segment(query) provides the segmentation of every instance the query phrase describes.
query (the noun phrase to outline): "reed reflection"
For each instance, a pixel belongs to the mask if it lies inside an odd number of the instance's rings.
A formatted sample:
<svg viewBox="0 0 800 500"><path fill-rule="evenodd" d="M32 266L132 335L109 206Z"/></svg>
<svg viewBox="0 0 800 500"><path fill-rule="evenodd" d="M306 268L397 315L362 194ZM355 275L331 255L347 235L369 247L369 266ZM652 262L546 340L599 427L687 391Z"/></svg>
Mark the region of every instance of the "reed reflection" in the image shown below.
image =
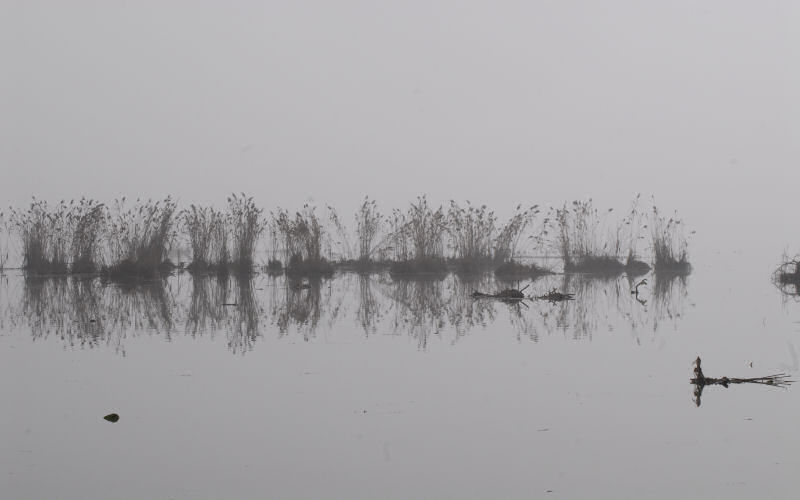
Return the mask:
<svg viewBox="0 0 800 500"><path fill-rule="evenodd" d="M221 329L226 317L226 307L228 307L228 294L229 280L227 276L216 277L208 276L194 276L192 280L192 292L186 322L186 332L194 337L209 331L215 331Z"/></svg>
<svg viewBox="0 0 800 500"><path fill-rule="evenodd" d="M176 306L175 299L167 280L159 280L145 284L131 285L116 285L103 283L99 278L61 277L40 278L27 276L23 280L20 312L13 315L26 324L34 340L55 336L71 347L96 347L102 343L113 347L124 355L123 340L130 334L144 330L155 331L169 337L175 326L173 312Z"/></svg>
<svg viewBox="0 0 800 500"><path fill-rule="evenodd" d="M316 277L307 280L290 278L285 279L283 283L283 299L275 305L271 314L281 336L287 335L293 326L303 335L303 340L308 341L314 336L321 317L321 298L322 278Z"/></svg>
<svg viewBox="0 0 800 500"><path fill-rule="evenodd" d="M230 284L232 291L229 295L233 298L233 302L223 302L228 347L234 354L239 353L243 354L252 350L256 341L261 334L259 330L260 320L264 310L256 296L252 276L242 275L224 281Z"/></svg>
<svg viewBox="0 0 800 500"><path fill-rule="evenodd" d="M447 318L446 311L449 304L445 292L445 282L451 282L455 278L451 275L445 278L433 277L396 280L389 290L389 296L392 302L391 307L392 314L390 320L393 332L407 331L417 342L418 348L426 350L429 338L433 334L439 334L445 327Z"/></svg>
<svg viewBox="0 0 800 500"><path fill-rule="evenodd" d="M563 275L546 277L535 285L537 289L554 288L573 294L575 299L554 302L538 301L532 304L533 314L538 316L542 329L549 334L561 331L570 333L573 339L591 339L596 332L617 330L623 324L628 326L637 343L641 343L640 335L645 331L657 332L664 321L677 322L682 316L688 296L686 275L677 273L652 273L649 280L640 276L622 276L618 277L589 274L568 273ZM525 323L525 328L536 331L535 327ZM647 288L651 282L652 289Z"/></svg>
<svg viewBox="0 0 800 500"><path fill-rule="evenodd" d="M377 279L374 275L360 273L358 276L359 299L356 314L357 321L363 330L366 336L377 334L379 324L385 313L385 308L378 294L376 293Z"/></svg>
<svg viewBox="0 0 800 500"><path fill-rule="evenodd" d="M320 330L335 334L348 324L357 325L366 338L376 335L411 335L420 349L426 349L432 335L455 343L474 330L499 329L516 335L518 340L541 341L542 335L565 334L576 340L591 339L594 334L626 327L639 344L645 332L655 333L666 324L678 325L688 299L688 281L685 275L655 273L643 278L603 277L587 274L562 274L515 282L502 281L489 273L471 276L449 275L442 277L419 279L398 279L386 274L343 273L333 278L295 278L260 275L203 276L175 275L150 282L124 285L104 282L99 278L81 278L74 276L51 278L15 276L3 286L6 304L20 304L3 313L3 323L25 322L35 340L55 336L71 346L92 347L105 343L123 351L122 340L143 331L159 333L169 340L178 330L194 337L224 332L229 351L242 354L251 350L270 329L278 339L298 333L306 342L316 338ZM520 295L514 300L500 301L509 290ZM562 296L572 300L545 300Z"/></svg>

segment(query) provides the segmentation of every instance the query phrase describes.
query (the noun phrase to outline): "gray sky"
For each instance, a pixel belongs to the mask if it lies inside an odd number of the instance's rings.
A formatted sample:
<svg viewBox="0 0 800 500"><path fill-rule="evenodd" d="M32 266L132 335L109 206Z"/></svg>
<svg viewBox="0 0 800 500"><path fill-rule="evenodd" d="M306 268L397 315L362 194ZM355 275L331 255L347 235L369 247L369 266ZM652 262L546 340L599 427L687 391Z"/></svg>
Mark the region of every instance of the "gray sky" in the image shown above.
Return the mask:
<svg viewBox="0 0 800 500"><path fill-rule="evenodd" d="M709 0L657 2L612 0L491 2L441 1L374 2L341 0L333 2L3 1L0 11L0 152L2 205L23 205L32 194L52 201L85 195L106 200L120 195L153 197L171 194L186 202L223 202L227 192L245 190L266 208L298 208L309 197L349 213L366 193L386 207L398 206L425 192L437 201L453 198L491 204L500 211L519 202L548 204L592 196L603 205L624 208L636 192L655 195L664 210L678 209L708 240L720 245L768 245L776 255L785 246L800 246L794 204L800 179L800 4L791 1Z"/></svg>

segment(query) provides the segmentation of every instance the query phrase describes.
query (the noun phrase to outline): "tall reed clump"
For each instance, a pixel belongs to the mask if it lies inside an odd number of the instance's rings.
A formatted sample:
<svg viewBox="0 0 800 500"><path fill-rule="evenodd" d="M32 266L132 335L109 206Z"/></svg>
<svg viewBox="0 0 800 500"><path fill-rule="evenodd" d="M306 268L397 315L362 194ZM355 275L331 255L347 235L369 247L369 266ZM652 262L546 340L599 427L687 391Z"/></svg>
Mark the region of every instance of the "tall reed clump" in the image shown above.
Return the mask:
<svg viewBox="0 0 800 500"><path fill-rule="evenodd" d="M395 275L441 273L446 272L447 267L444 258L444 236L446 228L446 217L441 206L435 212L428 204L426 196L418 197L416 204L413 202L405 214L395 209L391 223L392 231L391 242L398 260L392 264L390 271Z"/></svg>
<svg viewBox="0 0 800 500"><path fill-rule="evenodd" d="M328 206L329 219L336 234L337 240L331 242L331 247L336 246L335 252L336 257L340 264L344 262L352 262L354 258L354 251L351 244L348 230L341 220L335 208ZM334 254L333 247L330 252Z"/></svg>
<svg viewBox="0 0 800 500"><path fill-rule="evenodd" d="M288 211L281 209L272 214L272 222L278 233L283 249L284 258L288 260L287 273L297 276L302 275L324 275L333 273L333 266L322 256L322 246L325 232L315 212L315 208L305 204L302 211L296 213L294 217L290 217Z"/></svg>
<svg viewBox="0 0 800 500"><path fill-rule="evenodd" d="M227 220L224 213L213 208L192 205L187 209L183 210L180 214L180 219L188 236L192 254L192 261L187 267L190 272L203 273L222 273L227 272L230 259L228 244L228 235Z"/></svg>
<svg viewBox="0 0 800 500"><path fill-rule="evenodd" d="M625 268L618 258L621 248L621 242L618 236L604 236L605 217L614 209L610 209L602 214L593 206L591 198L587 201L573 201L571 206L564 205L562 209L556 209L554 219L557 225L557 245L564 263L565 272L614 273L622 272Z"/></svg>
<svg viewBox="0 0 800 500"><path fill-rule="evenodd" d="M8 224L4 213L0 210L0 273L4 270L9 258L9 237Z"/></svg>
<svg viewBox="0 0 800 500"><path fill-rule="evenodd" d="M125 198L115 201L107 232L107 249L109 256L103 272L112 279L122 280L154 277L168 271L174 266L168 259L169 250L176 237L175 227L176 217L176 204L170 197L160 201L145 201L137 200L135 205L129 208L125 204Z"/></svg>
<svg viewBox="0 0 800 500"><path fill-rule="evenodd" d="M377 240L384 217L378 209L375 201L365 197L364 201L355 215L356 223L356 232L358 243L358 260L361 262L368 262L373 260L373 256L378 248L378 244Z"/></svg>
<svg viewBox="0 0 800 500"><path fill-rule="evenodd" d="M660 214L655 204L652 209L651 233L653 253L654 267L656 272L690 273L691 266L688 260L688 241L682 221L675 214L668 219Z"/></svg>
<svg viewBox="0 0 800 500"><path fill-rule="evenodd" d="M617 228L616 240L619 241L623 238L627 241L627 256L625 262L625 269L629 276L636 276L644 274L650 270L650 265L639 259L638 248L639 240L644 238L641 233L643 229L647 229L647 225L643 223L644 215L639 208L639 203L641 195L639 192L631 203L629 211Z"/></svg>
<svg viewBox="0 0 800 500"><path fill-rule="evenodd" d="M378 209L375 201L365 197L355 214L355 243L351 243L351 235L333 207L328 207L330 221L338 238L334 243L338 248L339 261L336 265L340 268L351 269L361 273L367 273L377 269L382 263L375 260L384 242L379 238L384 217Z"/></svg>
<svg viewBox="0 0 800 500"><path fill-rule="evenodd" d="M486 269L492 264L493 256L493 241L496 230L496 223L497 219L493 211L488 210L485 204L475 208L468 200L464 208L451 199L445 223L446 230L453 253L453 260L458 272L470 274Z"/></svg>
<svg viewBox="0 0 800 500"><path fill-rule="evenodd" d="M28 272L34 274L63 274L69 271L69 259L72 241L70 226L70 220L68 216L69 207L65 201L61 201L57 206L51 209L45 201L34 198L27 210L12 210L10 220L13 229L19 234L22 245L23 268Z"/></svg>
<svg viewBox="0 0 800 500"><path fill-rule="evenodd" d="M231 266L236 273L251 273L255 263L255 254L259 239L268 224L263 216L263 209L256 207L252 197L247 197L243 194L239 195L233 194L228 199L228 223L231 230L232 253Z"/></svg>
<svg viewBox="0 0 800 500"><path fill-rule="evenodd" d="M501 278L537 277L552 272L533 263L525 264L518 262L515 258L522 240L528 228L532 226L540 210L538 204L525 209L519 204L514 213L501 228L494 243L494 260L497 265L495 269L495 275ZM546 235L546 229L541 228L542 234L532 235L528 237L540 240ZM544 225L549 221L545 218Z"/></svg>
<svg viewBox="0 0 800 500"><path fill-rule="evenodd" d="M108 215L105 205L89 199L83 198L76 204L70 203L69 219L72 230L71 253L71 273L96 273L100 267L99 259L101 252L102 239L106 226Z"/></svg>

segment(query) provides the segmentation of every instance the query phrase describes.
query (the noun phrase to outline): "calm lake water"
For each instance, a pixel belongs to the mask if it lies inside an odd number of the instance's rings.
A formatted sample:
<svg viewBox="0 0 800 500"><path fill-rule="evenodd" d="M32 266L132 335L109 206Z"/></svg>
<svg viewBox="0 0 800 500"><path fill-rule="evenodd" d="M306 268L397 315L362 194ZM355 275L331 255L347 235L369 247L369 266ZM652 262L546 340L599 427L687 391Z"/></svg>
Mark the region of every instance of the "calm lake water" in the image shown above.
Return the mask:
<svg viewBox="0 0 800 500"><path fill-rule="evenodd" d="M697 407L689 380L694 359L701 355L706 376L752 377L784 372L797 379L800 304L773 286L765 269L733 256L697 266L686 280L649 276L636 301L626 277L607 279L557 275L518 284L537 296L554 287L576 294L573 302L530 301L514 305L470 298L472 290L493 291L509 286L489 276L467 280L451 275L442 280L394 281L389 276L344 274L297 288L282 277L257 276L250 281L197 279L183 273L151 286L121 287L94 280L33 280L8 271L0 280L0 497L9 499L430 498L726 498L794 498L800 485L799 389L751 385L706 388ZM112 411L121 415L116 424L101 418Z"/></svg>

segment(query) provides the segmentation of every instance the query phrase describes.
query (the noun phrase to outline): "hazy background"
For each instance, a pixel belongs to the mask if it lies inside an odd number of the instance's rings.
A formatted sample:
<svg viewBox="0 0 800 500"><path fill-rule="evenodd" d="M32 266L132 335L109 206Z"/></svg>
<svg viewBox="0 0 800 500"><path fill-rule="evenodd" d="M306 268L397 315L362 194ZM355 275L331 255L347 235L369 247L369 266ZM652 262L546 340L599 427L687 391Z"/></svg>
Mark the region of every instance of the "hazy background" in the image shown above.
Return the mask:
<svg viewBox="0 0 800 500"><path fill-rule="evenodd" d="M625 208L636 191L655 196L663 210L677 209L698 233L694 252L742 251L777 260L782 249L800 250L795 208L800 176L800 3L789 1L531 1L509 2L425 1L391 2L351 1L320 2L4 1L0 10L0 204L24 206L32 194L52 201L85 195L106 200L120 195L154 197L173 194L183 202L221 203L228 192L245 190L266 208L297 208L308 199L336 205L347 217L365 193L379 200L383 207L402 206L422 192L438 202L453 198L487 203L501 212L519 202L549 204L592 196L600 205Z"/></svg>

